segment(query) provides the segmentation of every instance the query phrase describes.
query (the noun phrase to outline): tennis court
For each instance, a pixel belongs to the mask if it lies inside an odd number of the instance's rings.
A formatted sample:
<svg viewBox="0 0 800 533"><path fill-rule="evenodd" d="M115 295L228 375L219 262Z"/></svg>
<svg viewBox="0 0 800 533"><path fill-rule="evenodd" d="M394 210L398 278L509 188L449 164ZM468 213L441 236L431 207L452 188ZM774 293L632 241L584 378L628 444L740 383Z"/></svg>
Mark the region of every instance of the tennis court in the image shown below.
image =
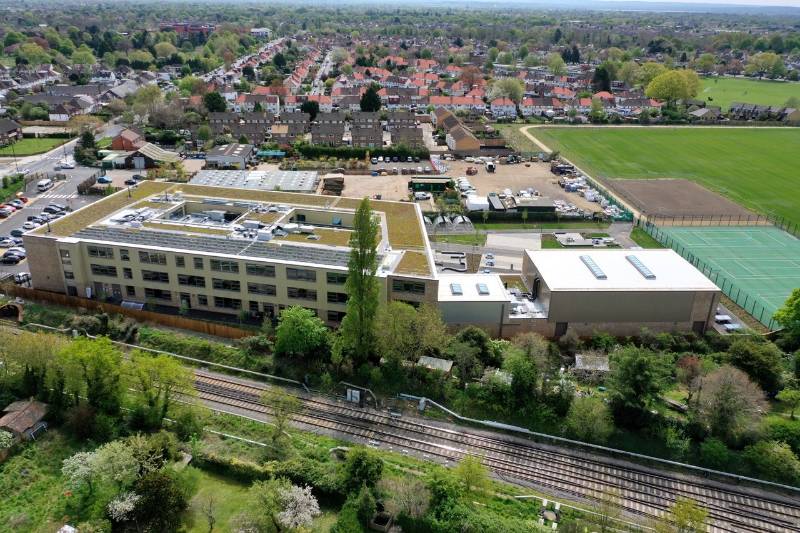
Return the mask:
<svg viewBox="0 0 800 533"><path fill-rule="evenodd" d="M773 226L680 227L672 226L652 228L657 239L670 246L698 267L733 300L770 328L772 315L785 301L793 289L800 287L800 240L788 233Z"/></svg>

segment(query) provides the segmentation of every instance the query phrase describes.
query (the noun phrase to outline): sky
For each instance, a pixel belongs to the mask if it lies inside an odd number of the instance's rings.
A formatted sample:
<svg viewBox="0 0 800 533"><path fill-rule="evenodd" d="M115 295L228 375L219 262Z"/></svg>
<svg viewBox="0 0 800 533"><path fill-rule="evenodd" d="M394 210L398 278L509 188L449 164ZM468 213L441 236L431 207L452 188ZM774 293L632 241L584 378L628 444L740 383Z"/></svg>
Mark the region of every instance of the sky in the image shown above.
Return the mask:
<svg viewBox="0 0 800 533"><path fill-rule="evenodd" d="M648 2L671 3L696 4L713 4L736 5L761 6L779 6L800 7L800 0L638 0L636 1ZM598 0L599 4L605 1L614 1L612 0Z"/></svg>

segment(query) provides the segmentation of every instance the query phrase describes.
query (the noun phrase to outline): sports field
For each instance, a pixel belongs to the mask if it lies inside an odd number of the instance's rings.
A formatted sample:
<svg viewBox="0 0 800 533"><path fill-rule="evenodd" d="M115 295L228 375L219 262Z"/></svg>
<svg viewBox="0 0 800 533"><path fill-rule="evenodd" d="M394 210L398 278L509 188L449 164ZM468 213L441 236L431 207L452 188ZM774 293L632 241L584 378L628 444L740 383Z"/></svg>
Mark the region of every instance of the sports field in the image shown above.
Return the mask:
<svg viewBox="0 0 800 533"><path fill-rule="evenodd" d="M797 155L800 151L800 128L742 128L720 127L713 128L625 127L552 127L548 128L531 128L527 131L552 149L557 150L591 175L608 180L625 179L684 178L698 183L762 214L774 214L800 224L800 211L797 207L800 196L800 163Z"/></svg>
<svg viewBox="0 0 800 533"><path fill-rule="evenodd" d="M711 274L707 269L703 270L724 292L761 322L768 326L774 313L786 300L794 288L800 287L800 240L773 226L689 227L670 226L656 229L669 238L668 244L690 260L692 255L711 268Z"/></svg>
<svg viewBox="0 0 800 533"><path fill-rule="evenodd" d="M709 105L718 106L724 110L728 110L732 102L777 106L785 106L787 100L792 96L800 98L800 82L785 82L739 78L721 77L723 78L703 78L702 87L696 98L707 101Z"/></svg>

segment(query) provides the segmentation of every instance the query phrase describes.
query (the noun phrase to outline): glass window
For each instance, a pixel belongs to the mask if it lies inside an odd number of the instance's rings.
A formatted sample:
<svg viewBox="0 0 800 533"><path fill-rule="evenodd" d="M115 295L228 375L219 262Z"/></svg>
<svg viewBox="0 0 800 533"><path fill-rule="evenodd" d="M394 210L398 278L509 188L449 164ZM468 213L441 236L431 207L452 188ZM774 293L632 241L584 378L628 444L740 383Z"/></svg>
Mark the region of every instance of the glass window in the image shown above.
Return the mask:
<svg viewBox="0 0 800 533"><path fill-rule="evenodd" d="M135 297L136 295L136 288L133 286L126 286L126 295L131 297Z"/></svg>
<svg viewBox="0 0 800 533"><path fill-rule="evenodd" d="M241 300L237 299L221 297L214 297L214 306L218 308L235 309L241 309Z"/></svg>
<svg viewBox="0 0 800 533"><path fill-rule="evenodd" d="M310 282L316 281L316 272L312 270L292 268L286 268L286 277L291 280L312 281Z"/></svg>
<svg viewBox="0 0 800 533"><path fill-rule="evenodd" d="M131 268L124 267L123 270L123 275L125 279L133 279L132 270Z"/></svg>
<svg viewBox="0 0 800 533"><path fill-rule="evenodd" d="M343 273L335 272L328 272L326 275L328 284L343 285L347 282L347 274Z"/></svg>
<svg viewBox="0 0 800 533"><path fill-rule="evenodd" d="M92 257L107 259L114 259L113 249L109 247L91 246L87 246L88 256Z"/></svg>
<svg viewBox="0 0 800 533"><path fill-rule="evenodd" d="M185 268L185 257L183 256L175 256L175 259L176 267L181 268Z"/></svg>
<svg viewBox="0 0 800 533"><path fill-rule="evenodd" d="M425 294L425 284L421 282L417 282L405 280L395 279L392 283L392 290L395 292L404 292L423 295Z"/></svg>
<svg viewBox="0 0 800 533"><path fill-rule="evenodd" d="M212 259L210 261L211 270L222 272L237 273L239 272L239 267L238 262L234 261Z"/></svg>
<svg viewBox="0 0 800 533"><path fill-rule="evenodd" d="M275 269L274 265L252 264L248 263L246 266L246 273L249 275L265 277L275 277Z"/></svg>
<svg viewBox="0 0 800 533"><path fill-rule="evenodd" d="M240 282L236 280L225 280L221 279L213 278L212 283L213 288L217 290L222 290L240 292Z"/></svg>
<svg viewBox="0 0 800 533"><path fill-rule="evenodd" d="M204 259L200 257L194 257L193 259L193 263L194 269L200 270L204 269Z"/></svg>
<svg viewBox="0 0 800 533"><path fill-rule="evenodd" d="M117 277L117 270L115 266L91 264L90 267L93 275L113 277Z"/></svg>
<svg viewBox="0 0 800 533"><path fill-rule="evenodd" d="M327 320L330 322L341 322L343 319L346 313L342 311L327 311Z"/></svg>
<svg viewBox="0 0 800 533"><path fill-rule="evenodd" d="M183 285L197 287L205 287L205 278L201 276L195 276L179 274L178 277L178 284Z"/></svg>
<svg viewBox="0 0 800 533"><path fill-rule="evenodd" d="M65 279L69 280L73 280L74 278L74 273L70 271L64 271L64 275Z"/></svg>
<svg viewBox="0 0 800 533"><path fill-rule="evenodd" d="M198 305L207 306L208 304L208 300L207 296L203 295L197 295Z"/></svg>
<svg viewBox="0 0 800 533"><path fill-rule="evenodd" d="M171 300L171 295L170 291L166 290L149 288L145 288L145 297L148 298L164 300Z"/></svg>
<svg viewBox="0 0 800 533"><path fill-rule="evenodd" d="M347 303L347 294L343 293L333 292L327 292L327 303Z"/></svg>
<svg viewBox="0 0 800 533"><path fill-rule="evenodd" d="M248 282L247 287L248 293L265 295L272 296L276 295L276 285Z"/></svg>
<svg viewBox="0 0 800 533"><path fill-rule="evenodd" d="M128 249L120 249L120 259L123 261L130 261L130 254Z"/></svg>
<svg viewBox="0 0 800 533"><path fill-rule="evenodd" d="M299 288L291 287L287 287L287 295L289 298L316 301L317 297L317 290Z"/></svg>
<svg viewBox="0 0 800 533"><path fill-rule="evenodd" d="M166 254L162 253L153 252L153 253L142 251L138 253L140 262L150 264L166 265L167 263Z"/></svg>
<svg viewBox="0 0 800 533"><path fill-rule="evenodd" d="M150 282L169 283L169 277L168 273L164 272L152 271L146 270L142 270L142 280Z"/></svg>

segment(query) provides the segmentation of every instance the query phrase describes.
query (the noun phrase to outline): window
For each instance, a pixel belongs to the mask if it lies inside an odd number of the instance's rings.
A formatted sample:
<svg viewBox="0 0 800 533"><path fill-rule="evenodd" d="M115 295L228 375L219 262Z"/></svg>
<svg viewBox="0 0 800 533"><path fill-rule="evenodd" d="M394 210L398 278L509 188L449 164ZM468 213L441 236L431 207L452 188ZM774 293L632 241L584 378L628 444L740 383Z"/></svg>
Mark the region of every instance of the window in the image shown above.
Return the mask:
<svg viewBox="0 0 800 533"><path fill-rule="evenodd" d="M70 271L64 271L64 275L65 279L69 280L73 280L74 278L74 273Z"/></svg>
<svg viewBox="0 0 800 533"><path fill-rule="evenodd" d="M276 285L248 282L247 287L248 293L265 295L272 296L276 295Z"/></svg>
<svg viewBox="0 0 800 533"><path fill-rule="evenodd" d="M237 310L241 308L241 300L237 299L220 297L214 297L214 306L218 308L234 309Z"/></svg>
<svg viewBox="0 0 800 533"><path fill-rule="evenodd" d="M490 293L489 289L487 285L483 283L477 283L476 286L479 295L489 295Z"/></svg>
<svg viewBox="0 0 800 533"><path fill-rule="evenodd" d="M117 270L115 266L99 265L95 264L91 264L90 267L93 275L113 277L117 277Z"/></svg>
<svg viewBox="0 0 800 533"><path fill-rule="evenodd" d="M462 286L458 283L451 283L450 285L451 293L452 295L457 296L463 295L463 291Z"/></svg>
<svg viewBox="0 0 800 533"><path fill-rule="evenodd" d="M212 259L210 261L211 270L222 272L237 273L239 272L239 266L236 261L232 261Z"/></svg>
<svg viewBox="0 0 800 533"><path fill-rule="evenodd" d="M136 288L133 286L126 286L126 295L130 297L135 297L136 295Z"/></svg>
<svg viewBox="0 0 800 533"><path fill-rule="evenodd" d="M347 294L343 293L333 292L327 292L327 303L347 303Z"/></svg>
<svg viewBox="0 0 800 533"><path fill-rule="evenodd" d="M287 296L290 298L296 299L311 300L315 301L317 298L317 291L315 290L298 288L292 287L287 287Z"/></svg>
<svg viewBox="0 0 800 533"><path fill-rule="evenodd" d="M169 277L168 273L164 272L152 271L146 270L142 270L142 280L150 282L169 283Z"/></svg>
<svg viewBox="0 0 800 533"><path fill-rule="evenodd" d="M193 259L193 263L194 269L200 270L204 269L204 259L200 257L194 257Z"/></svg>
<svg viewBox="0 0 800 533"><path fill-rule="evenodd" d="M404 292L423 295L425 294L425 284L420 282L414 282L412 281L395 279L392 283L392 290L395 292Z"/></svg>
<svg viewBox="0 0 800 533"><path fill-rule="evenodd" d="M181 268L185 268L185 257L183 256L175 256L175 259L176 267Z"/></svg>
<svg viewBox="0 0 800 533"><path fill-rule="evenodd" d="M196 287L205 287L205 278L201 276L195 276L179 274L178 277L178 283L181 285Z"/></svg>
<svg viewBox="0 0 800 533"><path fill-rule="evenodd" d="M143 251L139 251L139 258L140 262L150 264L166 265L167 263L166 255L162 253L152 253Z"/></svg>
<svg viewBox="0 0 800 533"><path fill-rule="evenodd" d="M149 288L145 288L145 297L149 299L171 300L171 295L170 291L166 290Z"/></svg>
<svg viewBox="0 0 800 533"><path fill-rule="evenodd" d="M87 247L88 255L92 257L107 259L114 259L113 249L109 247L89 246Z"/></svg>
<svg viewBox="0 0 800 533"><path fill-rule="evenodd" d="M342 285L346 283L347 279L347 274L343 273L333 272L328 272L326 275L328 284Z"/></svg>
<svg viewBox="0 0 800 533"><path fill-rule="evenodd" d="M251 313L258 313L259 311L259 302L257 301L251 301L253 300L249 301L249 309Z"/></svg>
<svg viewBox="0 0 800 533"><path fill-rule="evenodd" d="M286 268L286 277L291 280L312 281L310 282L316 281L316 272L312 270L301 269L291 268Z"/></svg>
<svg viewBox="0 0 800 533"><path fill-rule="evenodd" d="M77 296L77 287L70 285L71 286L67 286L67 292L69 296Z"/></svg>
<svg viewBox="0 0 800 533"><path fill-rule="evenodd" d="M346 313L341 311L327 311L327 320L330 322L341 322L343 319Z"/></svg>
<svg viewBox="0 0 800 533"><path fill-rule="evenodd" d="M251 264L247 263L246 266L246 273L249 275L265 277L275 277L275 267L271 265Z"/></svg>
<svg viewBox="0 0 800 533"><path fill-rule="evenodd" d="M217 290L222 290L240 292L240 282L235 280L225 280L221 279L213 278L212 283L213 288Z"/></svg>
<svg viewBox="0 0 800 533"><path fill-rule="evenodd" d="M125 279L133 279L132 270L131 268L124 267L123 270L123 275Z"/></svg>
<svg viewBox="0 0 800 533"><path fill-rule="evenodd" d="M205 306L209 305L208 304L208 300L207 296L203 295L197 295L198 305Z"/></svg>
<svg viewBox="0 0 800 533"><path fill-rule="evenodd" d="M130 254L128 249L120 249L120 259L123 261L130 261Z"/></svg>
<svg viewBox="0 0 800 533"><path fill-rule="evenodd" d="M61 259L62 260L62 264L66 265L70 265L71 263L70 254L69 250L60 249L60 253Z"/></svg>

